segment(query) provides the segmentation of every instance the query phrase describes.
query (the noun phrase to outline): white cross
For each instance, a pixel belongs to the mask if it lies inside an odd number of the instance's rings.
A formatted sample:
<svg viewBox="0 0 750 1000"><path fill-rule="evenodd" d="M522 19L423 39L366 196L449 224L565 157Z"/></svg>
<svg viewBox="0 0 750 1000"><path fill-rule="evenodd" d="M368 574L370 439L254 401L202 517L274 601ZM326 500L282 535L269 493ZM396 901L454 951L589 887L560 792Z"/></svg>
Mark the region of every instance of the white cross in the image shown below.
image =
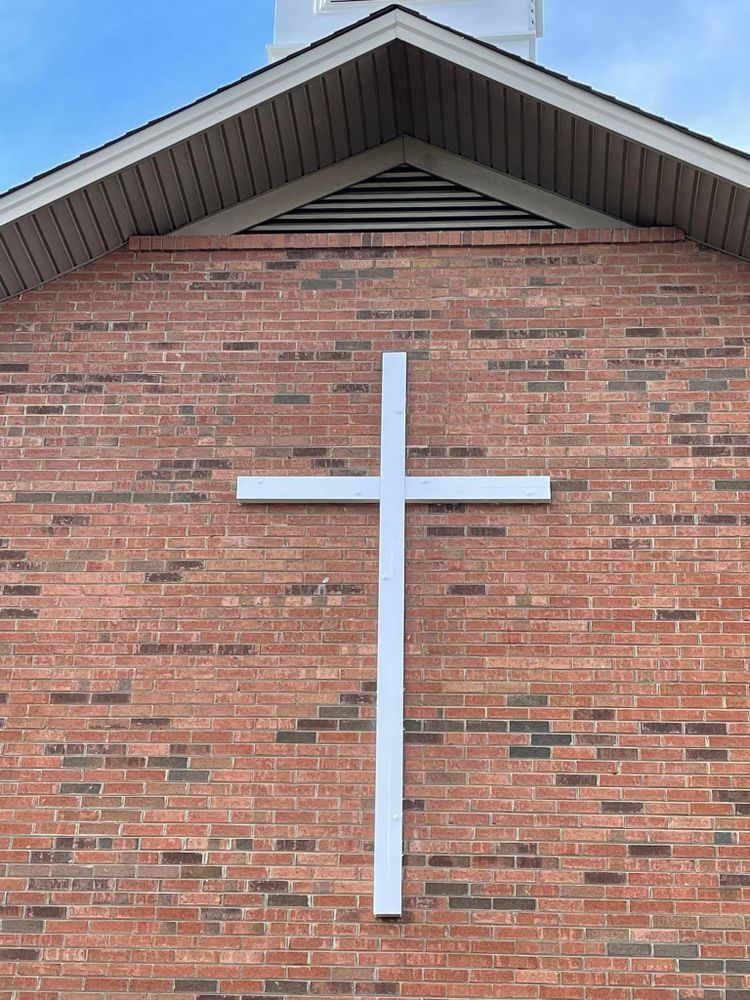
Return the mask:
<svg viewBox="0 0 750 1000"><path fill-rule="evenodd" d="M550 478L545 476L495 477L438 477L407 476L405 470L406 441L407 359L406 353L385 353L383 357L380 463L380 477L238 477L237 499L244 503L333 502L380 503L377 659L376 756L374 854L374 914L383 918L402 915L403 745L405 503L420 502L545 502L550 500Z"/></svg>

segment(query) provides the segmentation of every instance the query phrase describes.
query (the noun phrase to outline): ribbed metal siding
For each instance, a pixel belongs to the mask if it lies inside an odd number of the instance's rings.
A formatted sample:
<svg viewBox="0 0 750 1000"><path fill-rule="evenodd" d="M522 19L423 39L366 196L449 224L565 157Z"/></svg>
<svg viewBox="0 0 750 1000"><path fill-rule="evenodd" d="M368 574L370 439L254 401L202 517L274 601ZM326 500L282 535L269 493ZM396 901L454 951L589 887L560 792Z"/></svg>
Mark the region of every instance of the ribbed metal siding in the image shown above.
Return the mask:
<svg viewBox="0 0 750 1000"><path fill-rule="evenodd" d="M279 216L246 231L278 233L286 232L443 230L526 228L559 228L556 224L533 214L409 166L403 165Z"/></svg>
<svg viewBox="0 0 750 1000"><path fill-rule="evenodd" d="M401 135L409 135L637 225L675 225L710 246L750 259L750 192L674 160L402 42L395 41L175 146L0 230L0 295L11 295L36 286L122 245L130 235L165 233Z"/></svg>

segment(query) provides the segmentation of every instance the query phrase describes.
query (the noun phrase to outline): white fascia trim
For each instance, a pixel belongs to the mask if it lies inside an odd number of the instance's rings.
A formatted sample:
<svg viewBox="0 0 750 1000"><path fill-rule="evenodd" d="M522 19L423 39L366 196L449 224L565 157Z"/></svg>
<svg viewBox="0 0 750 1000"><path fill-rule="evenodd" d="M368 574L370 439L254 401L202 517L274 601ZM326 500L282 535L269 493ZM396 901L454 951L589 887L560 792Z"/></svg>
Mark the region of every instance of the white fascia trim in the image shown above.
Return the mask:
<svg viewBox="0 0 750 1000"><path fill-rule="evenodd" d="M497 47L501 47L503 42L530 41L535 37L532 31L527 32L521 32L499 35L491 35L481 36L480 40Z"/></svg>
<svg viewBox="0 0 750 1000"><path fill-rule="evenodd" d="M238 233L357 183L404 162L404 139L395 139L381 145L289 182L278 188L270 190L202 219L186 225L174 231L173 235L222 235Z"/></svg>
<svg viewBox="0 0 750 1000"><path fill-rule="evenodd" d="M603 228L630 229L631 225L621 219L591 209L586 206L440 148L410 137L404 137L404 162L427 171L435 175L537 215L563 226L574 228Z"/></svg>
<svg viewBox="0 0 750 1000"><path fill-rule="evenodd" d="M294 53L305 47L304 42L297 45L282 45L270 44L266 46L269 63L273 63Z"/></svg>
<svg viewBox="0 0 750 1000"><path fill-rule="evenodd" d="M266 101L396 39L395 13L367 22L304 52L288 62L273 64L257 75L222 92L140 131L134 135L115 141L105 148L65 167L0 199L0 226L6 225L55 201L86 187Z"/></svg>
<svg viewBox="0 0 750 1000"><path fill-rule="evenodd" d="M443 27L426 22L405 11L398 10L354 27L282 63L271 65L250 79L122 139L0 199L0 227L7 224L189 138L395 39L400 39L539 100L744 187L750 187L750 163L739 156L622 107L515 60L498 51L490 50Z"/></svg>
<svg viewBox="0 0 750 1000"><path fill-rule="evenodd" d="M501 52L490 51L454 33L424 22L405 11L393 11L399 39L527 95L655 150L746 188L750 187L750 162L733 152L716 147L704 140L687 135L673 126L655 121L643 114L620 106L570 83L556 78L508 57Z"/></svg>

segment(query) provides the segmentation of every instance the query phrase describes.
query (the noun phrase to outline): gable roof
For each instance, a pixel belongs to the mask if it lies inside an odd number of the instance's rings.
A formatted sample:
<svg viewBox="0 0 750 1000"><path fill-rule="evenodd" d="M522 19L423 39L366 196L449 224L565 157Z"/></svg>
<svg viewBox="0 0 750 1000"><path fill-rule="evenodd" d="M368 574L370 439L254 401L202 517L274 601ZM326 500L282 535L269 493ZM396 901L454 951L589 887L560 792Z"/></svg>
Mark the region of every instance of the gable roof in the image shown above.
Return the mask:
<svg viewBox="0 0 750 1000"><path fill-rule="evenodd" d="M735 150L394 5L206 97L0 195L0 298L31 288L123 245L129 236L171 233L405 135L577 205L630 225L677 226L708 246L750 259L750 155Z"/></svg>

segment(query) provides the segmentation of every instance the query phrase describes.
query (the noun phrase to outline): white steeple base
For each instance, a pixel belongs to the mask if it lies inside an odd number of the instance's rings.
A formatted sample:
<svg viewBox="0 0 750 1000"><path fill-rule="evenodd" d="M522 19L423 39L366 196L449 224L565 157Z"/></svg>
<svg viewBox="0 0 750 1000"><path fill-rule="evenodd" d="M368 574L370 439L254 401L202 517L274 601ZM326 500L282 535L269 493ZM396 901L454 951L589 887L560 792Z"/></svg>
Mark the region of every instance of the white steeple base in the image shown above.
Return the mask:
<svg viewBox="0 0 750 1000"><path fill-rule="evenodd" d="M412 0L403 0L402 5L463 33L490 43L532 61L536 60L536 41L542 34L542 20L543 0ZM274 62L390 5L392 0L276 0L274 42L267 47L270 62Z"/></svg>

